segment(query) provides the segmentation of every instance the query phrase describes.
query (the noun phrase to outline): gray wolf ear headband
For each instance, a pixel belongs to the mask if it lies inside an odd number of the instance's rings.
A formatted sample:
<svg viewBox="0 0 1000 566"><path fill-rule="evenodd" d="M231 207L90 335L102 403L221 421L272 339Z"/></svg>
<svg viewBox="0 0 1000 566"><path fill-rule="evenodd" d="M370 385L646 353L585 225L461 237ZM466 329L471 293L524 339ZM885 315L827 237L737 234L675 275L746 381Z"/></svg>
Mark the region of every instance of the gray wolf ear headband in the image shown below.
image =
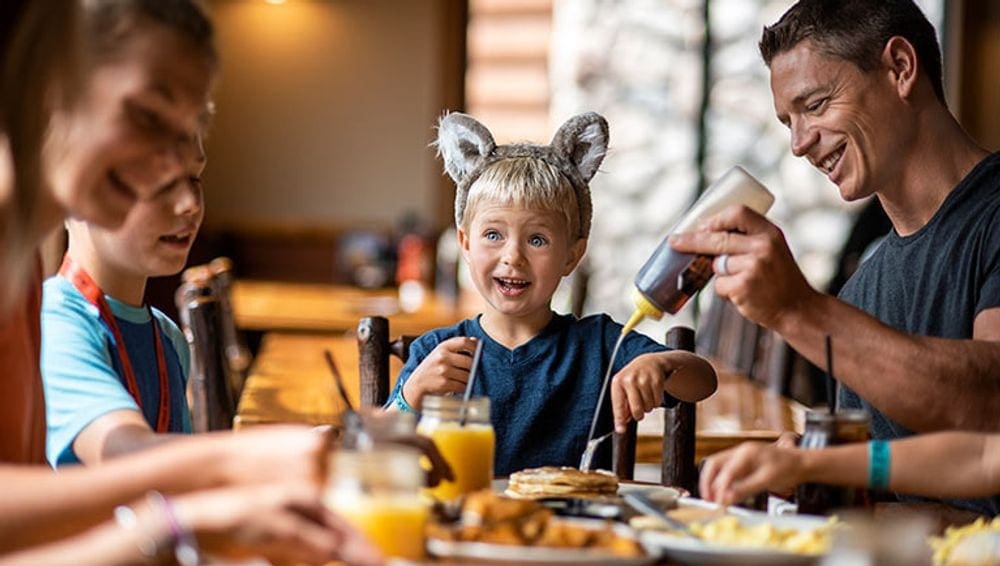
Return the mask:
<svg viewBox="0 0 1000 566"><path fill-rule="evenodd" d="M460 226L467 203L469 188L486 168L503 159L522 157L537 158L553 166L565 176L575 190L580 210L580 238L588 238L591 226L592 206L588 183L598 169L606 154L608 145L608 124L598 113L588 112L571 118L558 129L550 145L519 143L497 146L492 135L484 125L470 116L460 113L448 113L439 120L437 146L447 172L456 184L455 211L456 226Z"/></svg>

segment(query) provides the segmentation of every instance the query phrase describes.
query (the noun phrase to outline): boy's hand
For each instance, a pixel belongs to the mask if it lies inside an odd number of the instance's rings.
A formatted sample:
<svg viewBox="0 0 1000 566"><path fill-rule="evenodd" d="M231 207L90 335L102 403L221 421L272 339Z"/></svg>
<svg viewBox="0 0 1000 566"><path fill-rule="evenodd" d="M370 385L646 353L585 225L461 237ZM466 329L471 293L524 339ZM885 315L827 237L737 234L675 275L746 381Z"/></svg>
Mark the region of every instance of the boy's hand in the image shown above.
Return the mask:
<svg viewBox="0 0 1000 566"><path fill-rule="evenodd" d="M611 385L611 397L615 430L619 433L624 433L629 420L641 420L646 413L661 405L664 393L664 384L672 369L665 361L664 357L657 354L643 354L634 359L613 377Z"/></svg>
<svg viewBox="0 0 1000 566"><path fill-rule="evenodd" d="M415 409L420 410L423 396L429 394L442 394L454 392L463 392L467 382L477 339L469 337L454 337L440 343L417 367L403 386L402 394L406 401Z"/></svg>

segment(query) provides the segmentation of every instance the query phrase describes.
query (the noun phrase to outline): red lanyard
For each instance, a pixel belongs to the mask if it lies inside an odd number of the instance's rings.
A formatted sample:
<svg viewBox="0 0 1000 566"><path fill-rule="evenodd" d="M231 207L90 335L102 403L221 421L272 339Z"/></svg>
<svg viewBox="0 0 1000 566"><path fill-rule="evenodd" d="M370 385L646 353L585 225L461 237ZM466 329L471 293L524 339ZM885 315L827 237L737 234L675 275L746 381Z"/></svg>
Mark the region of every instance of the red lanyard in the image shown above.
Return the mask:
<svg viewBox="0 0 1000 566"><path fill-rule="evenodd" d="M83 268L77 264L67 253L60 268L59 273L73 284L80 293L92 304L98 308L101 318L109 328L115 340L118 355L124 375L127 389L141 410L142 403L136 377L121 333L115 317L100 288ZM170 414L170 401L169 380L159 326L150 311L151 320L153 327L160 391L156 431L162 433L169 432Z"/></svg>

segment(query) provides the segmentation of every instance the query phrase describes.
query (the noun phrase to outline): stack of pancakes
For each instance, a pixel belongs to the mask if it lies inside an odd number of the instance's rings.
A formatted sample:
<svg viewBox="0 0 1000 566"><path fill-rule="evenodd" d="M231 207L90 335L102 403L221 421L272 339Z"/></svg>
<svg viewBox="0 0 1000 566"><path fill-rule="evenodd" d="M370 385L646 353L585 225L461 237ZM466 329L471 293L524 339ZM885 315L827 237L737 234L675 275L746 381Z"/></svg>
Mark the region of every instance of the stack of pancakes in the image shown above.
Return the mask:
<svg viewBox="0 0 1000 566"><path fill-rule="evenodd" d="M604 470L584 471L575 468L547 466L520 471L511 475L505 493L510 497L525 499L535 499L553 497L562 497L587 498L613 496L617 494L618 478L612 473Z"/></svg>

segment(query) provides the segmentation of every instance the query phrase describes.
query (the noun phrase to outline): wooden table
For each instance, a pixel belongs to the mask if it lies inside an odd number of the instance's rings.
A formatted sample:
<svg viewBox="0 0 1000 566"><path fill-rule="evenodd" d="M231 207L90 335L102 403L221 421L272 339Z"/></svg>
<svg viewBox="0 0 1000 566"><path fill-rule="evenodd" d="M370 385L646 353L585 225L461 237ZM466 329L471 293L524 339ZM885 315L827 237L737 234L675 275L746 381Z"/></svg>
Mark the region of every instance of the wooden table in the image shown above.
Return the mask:
<svg viewBox="0 0 1000 566"><path fill-rule="evenodd" d="M313 424L335 424L344 406L336 396L333 381L325 364L323 350L331 351L346 382L349 397L356 407L359 403L358 376L358 355L355 338L352 334L322 335L271 332L265 335L238 407L237 427L263 423L298 422ZM739 375L729 372L720 372L719 390L711 397L697 406L696 459L748 440L774 440L782 431L791 430L801 432L805 408L793 401L766 391ZM654 412L640 424L636 457L638 462L659 462L662 448L662 414ZM402 365L393 356L391 372L395 376Z"/></svg>
<svg viewBox="0 0 1000 566"><path fill-rule="evenodd" d="M477 312L477 305L451 304L430 292L420 308L414 312L402 312L395 289L369 290L343 285L295 283L251 280L237 280L233 285L231 298L236 326L243 330L266 332L271 331L318 332L334 333L355 330L360 319L369 316L384 316L388 318L393 335L404 334L418 335L435 328L451 325Z"/></svg>

